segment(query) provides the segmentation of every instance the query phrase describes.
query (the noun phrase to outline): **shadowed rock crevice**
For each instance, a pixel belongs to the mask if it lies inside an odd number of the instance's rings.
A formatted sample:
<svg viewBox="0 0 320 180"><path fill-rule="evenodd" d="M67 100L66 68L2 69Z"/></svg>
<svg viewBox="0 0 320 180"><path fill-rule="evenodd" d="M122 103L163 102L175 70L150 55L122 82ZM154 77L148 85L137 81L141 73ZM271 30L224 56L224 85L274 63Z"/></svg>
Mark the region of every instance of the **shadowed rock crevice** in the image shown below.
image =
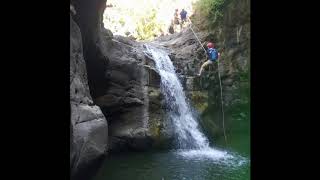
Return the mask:
<svg viewBox="0 0 320 180"><path fill-rule="evenodd" d="M95 105L92 99L103 87L98 86L103 80L104 75L102 75L106 68L106 59L99 47L101 43L98 36L93 34L99 31L99 24L100 20L95 21L94 19L99 17L92 17L85 15L87 3L93 3L88 10L91 12L96 12L95 7L103 7L98 4L99 1L85 1L80 0L76 1L72 1L70 9L73 5L70 15L70 103L71 109L70 132L70 161L71 179L85 179L89 178L90 174L88 170L97 165L97 163L105 154L107 150L108 138L108 125L105 117L98 106ZM102 6L105 2L100 1ZM93 69L99 69L96 71Z"/></svg>
<svg viewBox="0 0 320 180"><path fill-rule="evenodd" d="M90 1L84 0L75 0L71 2L75 7L77 14L73 17L81 30L81 34L83 42L83 55L86 62L86 69L87 69L90 92L93 98L103 95L107 87L107 81L105 72L106 72L108 65L108 59L107 55L104 50L106 47L102 36L103 28L104 30L102 20L103 12L106 6L106 0L94 0Z"/></svg>

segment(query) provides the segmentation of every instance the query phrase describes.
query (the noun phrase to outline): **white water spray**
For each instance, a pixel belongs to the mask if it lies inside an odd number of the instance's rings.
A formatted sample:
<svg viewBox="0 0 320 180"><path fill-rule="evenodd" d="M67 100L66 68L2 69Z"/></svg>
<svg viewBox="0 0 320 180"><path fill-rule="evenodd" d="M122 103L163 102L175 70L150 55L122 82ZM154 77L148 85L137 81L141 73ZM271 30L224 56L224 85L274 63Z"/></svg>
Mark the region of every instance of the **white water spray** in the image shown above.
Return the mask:
<svg viewBox="0 0 320 180"><path fill-rule="evenodd" d="M155 62L157 71L160 75L161 79L161 91L165 98L168 108L168 112L169 118L173 121L174 129L177 135L178 145L180 150L179 154L187 158L191 158L198 157L202 158L205 157L214 160L228 159L230 160L234 158L232 155L225 151L221 151L210 147L209 142L206 136L201 132L197 121L195 117L194 117L188 104L186 98L183 88L175 72L175 69L171 60L166 52L148 45L145 45L146 51L147 49L146 55L151 56Z"/></svg>
<svg viewBox="0 0 320 180"><path fill-rule="evenodd" d="M167 53L161 50L154 48L150 46L146 46L147 50L152 56L155 61L157 69L161 77L161 90L165 97L169 111L169 116L175 126L174 129L177 134L178 144L179 142L179 148L184 149L200 149L209 148L209 142L203 133L200 132L198 123L191 112L191 110L186 100L186 97L181 84L175 72L175 69Z"/></svg>

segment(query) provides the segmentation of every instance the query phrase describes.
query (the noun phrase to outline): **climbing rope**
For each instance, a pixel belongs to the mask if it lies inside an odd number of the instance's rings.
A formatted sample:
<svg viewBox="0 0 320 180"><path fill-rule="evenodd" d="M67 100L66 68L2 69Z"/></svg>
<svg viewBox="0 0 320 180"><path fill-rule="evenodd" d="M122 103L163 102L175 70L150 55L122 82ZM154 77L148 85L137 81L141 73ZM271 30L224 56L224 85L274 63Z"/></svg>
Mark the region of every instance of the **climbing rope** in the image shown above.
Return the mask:
<svg viewBox="0 0 320 180"><path fill-rule="evenodd" d="M206 49L205 49L201 43L201 42L198 38L191 26L193 24L190 24L189 28L190 28L193 33L200 44L204 51L206 56L208 57ZM189 22L191 23L191 21Z"/></svg>
<svg viewBox="0 0 320 180"><path fill-rule="evenodd" d="M220 70L219 65L219 60L217 61L218 67L218 75L219 77L220 91L221 107L223 120L223 129L225 141L225 142L227 146L227 138L225 130L224 115L224 108L223 97L222 93L223 95L221 80L220 73L219 68Z"/></svg>
<svg viewBox="0 0 320 180"><path fill-rule="evenodd" d="M220 73L219 68L220 70L219 65L219 60L217 60L218 68L218 75L219 79L220 91L221 107L222 114L223 128L224 137L226 145L227 145L227 138L225 130L224 110L223 95L222 86ZM190 19L188 18L190 22L190 23L189 27L195 36L199 43L203 49L207 57L208 57L207 52L201 43L201 42L195 33L191 26L192 25L193 25Z"/></svg>

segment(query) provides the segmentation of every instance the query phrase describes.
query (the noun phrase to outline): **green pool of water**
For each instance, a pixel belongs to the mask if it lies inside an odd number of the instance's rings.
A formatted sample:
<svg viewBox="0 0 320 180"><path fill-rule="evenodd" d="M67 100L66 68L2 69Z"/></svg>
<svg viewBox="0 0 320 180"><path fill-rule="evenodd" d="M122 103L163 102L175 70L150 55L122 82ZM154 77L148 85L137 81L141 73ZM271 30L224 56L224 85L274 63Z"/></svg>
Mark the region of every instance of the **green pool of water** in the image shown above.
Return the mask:
<svg viewBox="0 0 320 180"><path fill-rule="evenodd" d="M193 153L189 152L181 153L173 150L150 152L132 152L108 156L94 178L94 180L250 180L250 112L248 103L235 108L233 108L228 117L232 117L231 114L235 116L230 120L232 125L228 130L227 135L228 145L225 144L223 136L218 138L210 138L213 148L220 150L212 153L195 152ZM228 155L220 155L222 154L226 151ZM227 157L229 158L219 158L219 156Z"/></svg>
<svg viewBox="0 0 320 180"><path fill-rule="evenodd" d="M170 150L164 151L133 153L135 152L113 155L107 157L103 165L93 179L96 180L250 180L250 149L249 132L236 129L234 132L232 131L228 133L228 146L226 147L224 143L224 139L220 138L215 141L216 146L220 151L219 152L227 151L231 158L227 159L219 158L204 155L194 156L185 156L177 151Z"/></svg>

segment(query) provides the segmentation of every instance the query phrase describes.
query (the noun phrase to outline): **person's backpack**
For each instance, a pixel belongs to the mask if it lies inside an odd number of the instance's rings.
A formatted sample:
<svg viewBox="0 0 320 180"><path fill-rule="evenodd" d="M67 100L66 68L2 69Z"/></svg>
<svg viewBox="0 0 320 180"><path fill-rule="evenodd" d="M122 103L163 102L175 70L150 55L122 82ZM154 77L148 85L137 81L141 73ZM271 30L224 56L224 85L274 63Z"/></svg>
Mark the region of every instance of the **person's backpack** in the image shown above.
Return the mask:
<svg viewBox="0 0 320 180"><path fill-rule="evenodd" d="M216 49L210 49L209 51L210 59L213 60L213 61L218 59L218 53Z"/></svg>

